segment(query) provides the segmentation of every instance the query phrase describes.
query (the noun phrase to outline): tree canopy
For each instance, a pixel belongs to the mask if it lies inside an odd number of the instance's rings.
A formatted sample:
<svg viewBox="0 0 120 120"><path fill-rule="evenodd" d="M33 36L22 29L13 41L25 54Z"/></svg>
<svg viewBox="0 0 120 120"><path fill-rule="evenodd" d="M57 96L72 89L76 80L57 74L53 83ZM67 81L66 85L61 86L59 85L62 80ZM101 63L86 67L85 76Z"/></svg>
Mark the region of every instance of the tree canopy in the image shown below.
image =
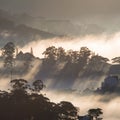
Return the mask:
<svg viewBox="0 0 120 120"><path fill-rule="evenodd" d="M22 79L15 79L10 82L11 86L11 88L10 92L4 91L0 91L0 119L3 120L50 120L48 119L55 120L76 120L77 116L77 108L72 105L72 103L65 101L63 101L57 104L52 102L50 102L49 98L48 98L41 94L39 94L40 90L42 90L44 85L43 84L41 80L35 80L32 85L27 82L26 80ZM36 90L36 92L30 90L32 89L29 88L32 88Z"/></svg>

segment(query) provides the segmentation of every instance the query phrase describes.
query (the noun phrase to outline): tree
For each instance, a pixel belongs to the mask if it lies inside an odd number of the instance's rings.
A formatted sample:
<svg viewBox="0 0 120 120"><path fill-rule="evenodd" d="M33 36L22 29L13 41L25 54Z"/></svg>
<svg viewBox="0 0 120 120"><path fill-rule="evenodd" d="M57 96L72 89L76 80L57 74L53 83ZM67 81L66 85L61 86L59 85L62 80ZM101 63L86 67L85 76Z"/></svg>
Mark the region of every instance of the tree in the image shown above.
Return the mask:
<svg viewBox="0 0 120 120"><path fill-rule="evenodd" d="M45 86L42 81L43 80L38 80L34 81L32 85L33 85L33 91L38 92L40 92Z"/></svg>
<svg viewBox="0 0 120 120"><path fill-rule="evenodd" d="M120 57L116 57L112 59L112 63L116 63L120 64Z"/></svg>
<svg viewBox="0 0 120 120"><path fill-rule="evenodd" d="M79 66L81 69L81 70L85 68L88 63L90 55L91 55L91 51L86 47L81 47L80 51L79 52L79 61L78 59Z"/></svg>
<svg viewBox="0 0 120 120"><path fill-rule="evenodd" d="M91 52L87 47L81 47L80 52L80 56L82 56L86 57L90 56Z"/></svg>
<svg viewBox="0 0 120 120"><path fill-rule="evenodd" d="M93 62L102 63L106 63L110 60L109 59L98 55L93 55L91 58L91 59Z"/></svg>
<svg viewBox="0 0 120 120"><path fill-rule="evenodd" d="M21 90L26 91L28 87L29 86L27 81L23 79L13 79L15 80L11 80L10 83L14 92L16 90Z"/></svg>
<svg viewBox="0 0 120 120"><path fill-rule="evenodd" d="M78 51L68 50L67 53L67 60L72 63L78 63L79 59L79 52Z"/></svg>
<svg viewBox="0 0 120 120"><path fill-rule="evenodd" d="M46 50L46 51L43 52L43 54L47 60L51 61L49 62L54 62L57 58L57 54L56 56L57 52L57 48L54 46L50 46L52 47L48 47Z"/></svg>
<svg viewBox="0 0 120 120"><path fill-rule="evenodd" d="M60 46L57 50L57 55L56 53L57 57L57 60L62 61L66 60L66 54L65 50L61 47Z"/></svg>
<svg viewBox="0 0 120 120"><path fill-rule="evenodd" d="M77 120L77 111L76 107L74 107L72 103L64 101L61 102L57 104L52 102L50 102L49 98L45 97L44 95L28 91L29 87L29 85L27 81L23 79L15 79L10 82L12 89L10 92L2 91L0 91L0 120L51 120ZM41 80L36 80L38 81L33 82L36 90L38 90L38 91L42 89L42 83ZM40 85L41 87L39 87ZM32 88L32 85L31 86Z"/></svg>
<svg viewBox="0 0 120 120"><path fill-rule="evenodd" d="M8 68L9 70L10 68L11 76L11 81L12 79L12 73L14 61L15 45L13 44L15 43L9 42L2 48L2 54L4 58L4 66Z"/></svg>
<svg viewBox="0 0 120 120"><path fill-rule="evenodd" d="M81 47L79 54L81 56L79 56L81 61L82 58L86 64L87 64L90 54L91 56L91 51L86 47Z"/></svg>
<svg viewBox="0 0 120 120"><path fill-rule="evenodd" d="M96 119L96 120L100 119L98 117L103 114L102 109L98 108L96 109L89 109L88 111L88 115L91 116L91 117Z"/></svg>
<svg viewBox="0 0 120 120"><path fill-rule="evenodd" d="M93 69L95 71L99 71L103 70L104 67L109 60L110 59L97 55L92 55L94 56L90 56L92 57L90 58L88 66L89 66L91 70Z"/></svg>
<svg viewBox="0 0 120 120"><path fill-rule="evenodd" d="M66 101L62 101L58 104L57 104L56 108L57 107L56 111L58 112L58 116L60 120L77 120L77 113L78 111L76 107L72 105L74 104L71 103Z"/></svg>

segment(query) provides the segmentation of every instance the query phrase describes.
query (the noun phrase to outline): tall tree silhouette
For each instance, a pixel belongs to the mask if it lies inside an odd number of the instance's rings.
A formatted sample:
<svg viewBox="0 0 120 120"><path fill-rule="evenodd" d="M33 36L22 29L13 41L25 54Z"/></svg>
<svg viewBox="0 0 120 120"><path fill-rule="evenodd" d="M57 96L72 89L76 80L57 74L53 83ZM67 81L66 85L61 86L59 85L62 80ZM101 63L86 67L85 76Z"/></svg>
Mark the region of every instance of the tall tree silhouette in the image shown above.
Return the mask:
<svg viewBox="0 0 120 120"><path fill-rule="evenodd" d="M66 53L64 48L60 47L57 49L57 60L61 61L65 61L66 59Z"/></svg>
<svg viewBox="0 0 120 120"><path fill-rule="evenodd" d="M112 59L112 63L115 63L120 64L120 57L116 57Z"/></svg>
<svg viewBox="0 0 120 120"><path fill-rule="evenodd" d="M87 65L89 60L89 56L91 55L91 51L86 47L81 47L79 54L79 63L81 67L85 67Z"/></svg>
<svg viewBox="0 0 120 120"><path fill-rule="evenodd" d="M33 91L38 92L40 92L45 86L42 81L43 80L37 80L32 83L33 89Z"/></svg>
<svg viewBox="0 0 120 120"><path fill-rule="evenodd" d="M47 50L43 52L44 57L45 55L46 61L47 59L50 63L54 63L57 58L56 53L57 55L57 48L54 46L50 46L52 47L49 47L46 49Z"/></svg>
<svg viewBox="0 0 120 120"><path fill-rule="evenodd" d="M40 90L44 87L41 86L41 80L36 80L38 81L32 82L35 84L28 83L26 80L22 79L15 79L10 82L11 86L11 91L9 92L4 91L0 91L0 120L51 120L77 120L77 111L76 107L73 106L72 103L63 101L57 104L52 102L50 102L49 98L48 98L41 94L39 94L39 90ZM30 84L32 88L36 87L35 88L38 92L30 91L29 91Z"/></svg>
<svg viewBox="0 0 120 120"><path fill-rule="evenodd" d="M103 114L102 109L98 108L96 109L89 109L88 111L88 115L91 116L92 119L96 118L94 119L98 120L98 117ZM101 119L100 117L99 119Z"/></svg>
<svg viewBox="0 0 120 120"><path fill-rule="evenodd" d="M61 102L57 104L58 110L58 116L60 119L61 120L77 120L77 112L78 112L76 107L75 106L74 107L72 103L65 101L61 101ZM57 112L57 109L56 110Z"/></svg>
<svg viewBox="0 0 120 120"><path fill-rule="evenodd" d="M92 58L89 60L89 64L88 65L90 68L95 70L96 71L100 71L103 65L104 67L106 63L107 65L107 63L109 60L109 59L98 55L94 55L90 57Z"/></svg>
<svg viewBox="0 0 120 120"><path fill-rule="evenodd" d="M8 42L2 49L2 54L4 58L4 66L8 68L9 70L10 68L11 79L12 81L12 76L13 68L14 60L15 46L13 42Z"/></svg>

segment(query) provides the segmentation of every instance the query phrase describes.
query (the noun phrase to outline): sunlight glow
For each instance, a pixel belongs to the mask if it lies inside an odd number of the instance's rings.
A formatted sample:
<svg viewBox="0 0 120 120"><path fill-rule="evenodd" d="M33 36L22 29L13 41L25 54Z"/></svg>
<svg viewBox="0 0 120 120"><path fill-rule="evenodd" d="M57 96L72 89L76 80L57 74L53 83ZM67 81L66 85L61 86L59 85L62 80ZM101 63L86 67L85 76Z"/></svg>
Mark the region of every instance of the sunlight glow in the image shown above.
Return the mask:
<svg viewBox="0 0 120 120"><path fill-rule="evenodd" d="M80 47L86 46L87 47L91 50L97 54L101 55L105 57L107 57L111 59L111 58L116 57L120 55L119 53L120 47L120 32L118 33L117 33L113 35L109 36L105 35L95 36L91 35L83 37L75 38L58 38L43 40L39 40L36 42L32 42L25 46L26 47L20 48L25 52L29 52L31 47L33 47L34 55L41 58L43 57L42 53L44 52L47 47L53 46L58 47L62 47L66 49L67 50L71 49L76 50L80 50Z"/></svg>

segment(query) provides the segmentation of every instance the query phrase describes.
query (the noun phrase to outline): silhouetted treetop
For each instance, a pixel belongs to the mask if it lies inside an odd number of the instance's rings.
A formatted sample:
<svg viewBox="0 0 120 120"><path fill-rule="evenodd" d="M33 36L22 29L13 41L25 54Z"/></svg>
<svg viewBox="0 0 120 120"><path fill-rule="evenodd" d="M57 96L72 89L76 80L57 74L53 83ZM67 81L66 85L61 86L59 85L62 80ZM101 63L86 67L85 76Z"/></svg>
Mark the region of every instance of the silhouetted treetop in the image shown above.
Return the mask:
<svg viewBox="0 0 120 120"><path fill-rule="evenodd" d="M2 54L5 59L4 61L4 65L7 67L11 67L13 64L14 55L15 51L15 47L14 43L10 42L8 42L2 49Z"/></svg>
<svg viewBox="0 0 120 120"><path fill-rule="evenodd" d="M88 115L92 116L91 117L96 119L97 120L98 120L98 117L103 114L102 109L100 108L96 108L98 109L89 109L88 111Z"/></svg>
<svg viewBox="0 0 120 120"><path fill-rule="evenodd" d="M56 60L56 54L57 48L56 50L55 46L50 46L52 47L48 47L46 50L46 51L43 52L43 55L45 55L45 58L52 60Z"/></svg>
<svg viewBox="0 0 120 120"><path fill-rule="evenodd" d="M13 90L26 90L28 87L28 82L26 80L22 79L13 79L15 80L11 80L10 83L12 87Z"/></svg>
<svg viewBox="0 0 120 120"><path fill-rule="evenodd" d="M45 86L41 80L38 80L34 81L32 85L33 85L33 91L40 92Z"/></svg>
<svg viewBox="0 0 120 120"><path fill-rule="evenodd" d="M116 57L112 59L112 63L116 63L120 64L120 57Z"/></svg>
<svg viewBox="0 0 120 120"><path fill-rule="evenodd" d="M64 101L61 102L57 104L52 102L50 102L49 98L48 98L41 94L39 94L39 91L42 90L43 86L43 84L41 80L37 80L33 82L32 86L28 86L30 85L26 80L22 79L13 79L15 80L11 80L10 85L11 83L12 90L9 92L4 91L0 91L0 119L3 120L50 120L48 119L55 120L76 120L77 116L77 111L76 107L74 107L72 103ZM29 92L30 89L29 88L29 87L34 88L37 92L34 93L34 91ZM29 89L28 92L27 89Z"/></svg>

